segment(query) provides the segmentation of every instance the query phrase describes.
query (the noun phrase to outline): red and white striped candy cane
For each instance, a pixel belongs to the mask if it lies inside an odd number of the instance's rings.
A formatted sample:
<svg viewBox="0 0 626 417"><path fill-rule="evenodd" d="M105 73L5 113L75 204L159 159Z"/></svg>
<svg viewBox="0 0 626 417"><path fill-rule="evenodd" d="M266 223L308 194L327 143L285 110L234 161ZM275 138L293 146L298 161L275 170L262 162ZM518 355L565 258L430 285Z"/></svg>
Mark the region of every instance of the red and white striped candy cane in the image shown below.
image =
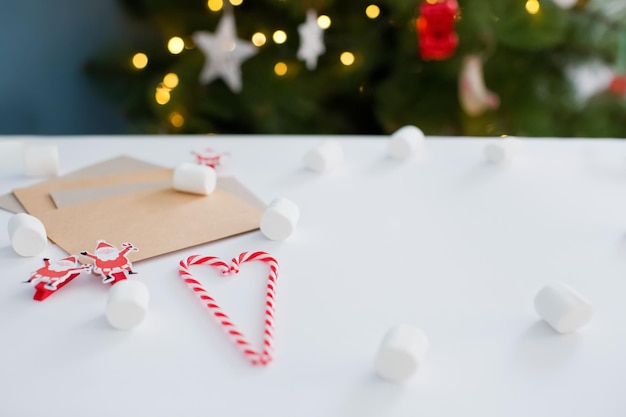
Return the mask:
<svg viewBox="0 0 626 417"><path fill-rule="evenodd" d="M183 280L194 292L213 314L213 315L253 365L266 365L272 360L273 354L275 291L278 274L278 263L270 254L259 252L243 252L238 257L233 258L230 266L218 257L208 256L192 255L185 260L181 260L179 264L179 275ZM241 264L254 260L266 263L270 268L266 290L266 296L263 341L261 352L253 348L249 341L237 328L230 318L218 305L213 297L206 291L202 285L189 271L189 267L193 265L206 265L219 269L223 275L237 274Z"/></svg>

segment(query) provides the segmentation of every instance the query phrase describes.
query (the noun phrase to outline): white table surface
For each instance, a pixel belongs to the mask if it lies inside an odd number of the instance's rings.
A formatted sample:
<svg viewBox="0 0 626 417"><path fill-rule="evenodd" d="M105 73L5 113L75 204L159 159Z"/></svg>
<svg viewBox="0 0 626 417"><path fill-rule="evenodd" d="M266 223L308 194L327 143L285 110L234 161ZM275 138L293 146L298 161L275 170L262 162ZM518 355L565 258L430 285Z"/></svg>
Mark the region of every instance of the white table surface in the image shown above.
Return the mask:
<svg viewBox="0 0 626 417"><path fill-rule="evenodd" d="M41 265L41 257L59 258L66 255L52 244L40 258L23 258L12 252L7 233L0 233L0 416L92 417L109 416L329 417L336 416L624 417L626 409L626 140L527 139L524 152L509 166L488 165L483 158L483 144L497 139L428 138L423 156L405 163L387 159L385 137L338 137L345 151L345 162L337 171L322 176L305 170L300 161L305 151L319 142L321 137L218 136L162 137L50 137L44 141L60 145L62 174L123 153L170 167L192 159L190 152L209 147L232 154L229 171L267 203L280 195L294 200L302 210L297 232L286 242L272 242L255 232L137 263L135 278L147 284L151 293L150 312L142 325L130 333L110 328L103 315L108 289L96 279L75 281L44 302L32 301L33 288L20 282ZM264 250L275 256L281 265L277 295L275 361L267 368L250 367L177 274L177 262L191 254L215 255L228 259L247 250ZM373 371L373 358L385 331L398 322L419 326L430 337L431 349L417 374L404 385L381 381ZM259 332L266 272L262 265L251 265L230 282L201 268L195 271L245 333ZM533 297L544 284L562 279L594 302L593 321L576 333L560 336L539 319L533 308ZM0 180L2 194L37 180L20 177ZM5 225L12 214L0 210L0 223Z"/></svg>

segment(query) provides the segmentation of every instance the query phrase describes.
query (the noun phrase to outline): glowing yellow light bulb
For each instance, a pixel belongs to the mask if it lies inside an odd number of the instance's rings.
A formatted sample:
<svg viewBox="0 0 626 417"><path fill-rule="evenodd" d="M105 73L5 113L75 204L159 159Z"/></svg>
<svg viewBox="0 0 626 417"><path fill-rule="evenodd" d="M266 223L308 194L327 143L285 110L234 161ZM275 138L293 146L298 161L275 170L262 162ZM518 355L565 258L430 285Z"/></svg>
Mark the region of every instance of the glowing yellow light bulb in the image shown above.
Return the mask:
<svg viewBox="0 0 626 417"><path fill-rule="evenodd" d="M179 82L179 77L174 73L169 73L165 75L163 79L163 86L171 90L177 86Z"/></svg>
<svg viewBox="0 0 626 417"><path fill-rule="evenodd" d="M286 74L288 69L287 65L283 62L279 62L275 64L274 69L275 74L279 76L282 76Z"/></svg>
<svg viewBox="0 0 626 417"><path fill-rule="evenodd" d="M132 64L135 68L140 69L142 69L146 67L148 62L148 58L146 54L139 52L134 55L132 59Z"/></svg>
<svg viewBox="0 0 626 417"><path fill-rule="evenodd" d="M282 30L278 30L274 32L272 37L274 42L277 44L283 44L287 39L287 34Z"/></svg>
<svg viewBox="0 0 626 417"><path fill-rule="evenodd" d="M372 4L368 6L367 7L365 12L368 18L373 19L377 18L380 14L380 10L379 6Z"/></svg>
<svg viewBox="0 0 626 417"><path fill-rule="evenodd" d="M320 28L324 29L328 29L331 25L331 20L329 16L325 15L321 15L317 18L317 22Z"/></svg>
<svg viewBox="0 0 626 417"><path fill-rule="evenodd" d="M353 64L355 60L355 55L350 52L346 52L348 51L341 53L340 60L343 65L349 66Z"/></svg>
<svg viewBox="0 0 626 417"><path fill-rule="evenodd" d="M174 54L178 54L182 52L184 48L185 44L182 38L178 37L172 37L168 42L167 46L170 53Z"/></svg>
<svg viewBox="0 0 626 417"><path fill-rule="evenodd" d="M533 15L538 13L540 9L540 4L538 0L527 0L525 6L526 10L528 13Z"/></svg>
<svg viewBox="0 0 626 417"><path fill-rule="evenodd" d="M242 4L243 2L243 0L229 0L232 5L234 6L238 6Z"/></svg>
<svg viewBox="0 0 626 417"><path fill-rule="evenodd" d="M183 126L185 121L183 116L180 113L176 112L172 112L169 116L169 120L172 125L173 126L178 128Z"/></svg>
<svg viewBox="0 0 626 417"><path fill-rule="evenodd" d="M165 88L160 87L156 89L155 96L155 100L158 104L163 105L169 102L170 100L170 92Z"/></svg>
<svg viewBox="0 0 626 417"><path fill-rule="evenodd" d="M263 45L266 43L266 36L262 33L260 32L256 32L258 33L254 33L251 39L253 44L258 47L259 47Z"/></svg>
<svg viewBox="0 0 626 417"><path fill-rule="evenodd" d="M221 0L208 0L207 5L209 9L210 10L215 12L220 11L223 7L223 1Z"/></svg>

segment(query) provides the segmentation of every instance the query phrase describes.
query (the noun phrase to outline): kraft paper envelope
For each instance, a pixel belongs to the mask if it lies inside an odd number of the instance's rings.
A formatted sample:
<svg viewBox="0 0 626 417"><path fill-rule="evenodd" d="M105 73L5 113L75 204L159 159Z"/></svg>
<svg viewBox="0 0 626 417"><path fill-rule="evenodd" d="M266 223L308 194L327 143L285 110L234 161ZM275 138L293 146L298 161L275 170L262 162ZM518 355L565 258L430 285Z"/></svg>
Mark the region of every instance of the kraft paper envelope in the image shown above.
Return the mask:
<svg viewBox="0 0 626 417"><path fill-rule="evenodd" d="M159 166L127 156L121 156L108 160L77 170L65 175L51 179L45 182L57 182L75 179L85 178L117 173L128 172L128 173L151 169L161 168ZM17 213L26 211L13 194L0 195L0 208L10 212Z"/></svg>
<svg viewBox="0 0 626 417"><path fill-rule="evenodd" d="M46 227L50 239L70 254L75 254L93 249L99 238L118 246L123 242L131 242L140 249L132 259L137 261L258 229L262 210L221 189L208 196L194 195L175 191L168 185L130 193L125 193L57 209L49 195L56 190L80 189L96 187L122 186L141 183L171 180L172 169L153 169L145 171L79 179L74 181L52 182L14 190L14 194L30 214L40 218Z"/></svg>
<svg viewBox="0 0 626 417"><path fill-rule="evenodd" d="M71 180L53 180L27 187L14 189L13 193L18 200L31 215L39 217L47 211L56 210L56 207L50 195L50 193L56 190L65 190L112 186L119 186L150 182L162 181L165 182L171 180L172 170L167 168L158 167L137 172L126 172L82 178Z"/></svg>

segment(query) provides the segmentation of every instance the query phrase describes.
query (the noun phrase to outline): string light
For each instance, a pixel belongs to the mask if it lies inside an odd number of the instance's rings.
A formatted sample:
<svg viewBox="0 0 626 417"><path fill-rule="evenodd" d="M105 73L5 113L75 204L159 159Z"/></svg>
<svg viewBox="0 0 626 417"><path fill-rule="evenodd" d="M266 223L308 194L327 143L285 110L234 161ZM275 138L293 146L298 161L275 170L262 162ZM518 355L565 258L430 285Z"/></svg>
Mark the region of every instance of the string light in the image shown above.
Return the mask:
<svg viewBox="0 0 626 417"><path fill-rule="evenodd" d="M178 85L179 81L179 77L174 73L169 73L164 76L163 81L163 86L169 89L173 89Z"/></svg>
<svg viewBox="0 0 626 417"><path fill-rule="evenodd" d="M529 14L533 15L538 13L540 9L540 4L538 0L527 0L525 6L526 10Z"/></svg>
<svg viewBox="0 0 626 417"><path fill-rule="evenodd" d="M288 69L287 65L283 62L279 62L275 64L274 69L275 74L279 76L283 76L286 74Z"/></svg>
<svg viewBox="0 0 626 417"><path fill-rule="evenodd" d="M287 34L282 30L278 30L273 33L273 41L277 44L283 44L287 39Z"/></svg>
<svg viewBox="0 0 626 417"><path fill-rule="evenodd" d="M178 37L172 37L168 42L168 49L170 53L174 54L178 54L182 52L185 46L184 40L182 38Z"/></svg>
<svg viewBox="0 0 626 417"><path fill-rule="evenodd" d="M251 39L253 44L258 47L263 46L266 42L266 37L263 33L259 32L255 33L254 33Z"/></svg>
<svg viewBox="0 0 626 417"><path fill-rule="evenodd" d="M229 0L232 5L234 6L238 6L242 4L243 2L243 0Z"/></svg>
<svg viewBox="0 0 626 417"><path fill-rule="evenodd" d="M355 59L354 54L353 54L350 52L346 51L341 54L340 59L343 65L348 66L352 65L354 63Z"/></svg>
<svg viewBox="0 0 626 417"><path fill-rule="evenodd" d="M208 0L207 5L209 9L210 10L214 12L220 11L223 7L223 1L221 0Z"/></svg>
<svg viewBox="0 0 626 417"><path fill-rule="evenodd" d="M169 120L173 127L179 128L183 126L185 121L183 116L180 113L176 112L172 112L169 116Z"/></svg>
<svg viewBox="0 0 626 417"><path fill-rule="evenodd" d="M373 19L377 18L380 14L380 10L379 6L372 4L368 6L367 7L365 12L368 18Z"/></svg>
<svg viewBox="0 0 626 417"><path fill-rule="evenodd" d="M139 52L134 55L132 59L132 64L135 68L140 69L142 69L146 67L148 62L148 58L146 54Z"/></svg>
<svg viewBox="0 0 626 417"><path fill-rule="evenodd" d="M321 15L317 18L317 22L321 29L328 29L331 25L331 20L329 16L325 15Z"/></svg>
<svg viewBox="0 0 626 417"><path fill-rule="evenodd" d="M170 91L165 88L161 87L157 87L155 94L155 100L158 104L163 105L169 102L170 100Z"/></svg>

